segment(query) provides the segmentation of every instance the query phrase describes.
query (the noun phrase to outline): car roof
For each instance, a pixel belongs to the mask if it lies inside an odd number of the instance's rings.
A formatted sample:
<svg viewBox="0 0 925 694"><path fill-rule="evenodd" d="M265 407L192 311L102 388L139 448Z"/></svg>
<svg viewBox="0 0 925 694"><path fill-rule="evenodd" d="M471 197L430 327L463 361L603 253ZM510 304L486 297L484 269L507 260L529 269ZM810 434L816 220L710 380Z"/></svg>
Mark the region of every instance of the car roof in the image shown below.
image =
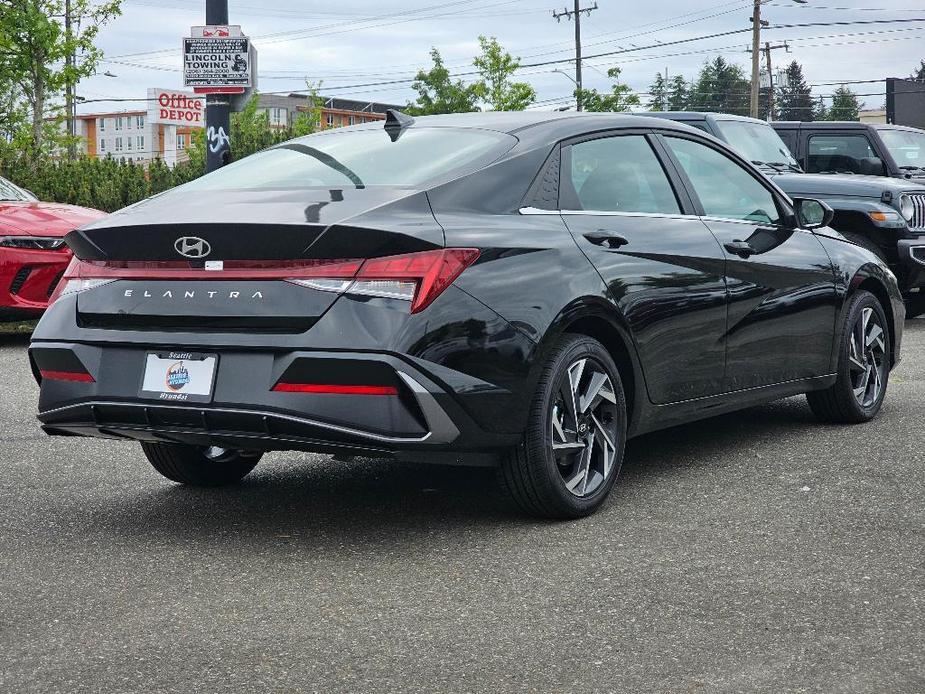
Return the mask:
<svg viewBox="0 0 925 694"><path fill-rule="evenodd" d="M724 121L738 121L755 123L765 125L769 124L766 121L736 114L730 114L715 112L672 111L661 111L659 112L649 112L640 114L664 119L675 120L705 121L709 119Z"/></svg>
<svg viewBox="0 0 925 694"><path fill-rule="evenodd" d="M564 112L522 111L518 112L477 112L414 117L413 127L444 127L485 129L510 134L518 134L528 130L554 131L556 137L567 137L593 130L630 128L651 128L689 131L688 127L659 118L627 113L597 112ZM377 129L383 127L382 121L376 121L353 127L355 129Z"/></svg>
<svg viewBox="0 0 925 694"><path fill-rule="evenodd" d="M859 129L867 129L872 127L872 124L854 121L773 121L770 123L774 127L797 128L830 129L848 129L852 128Z"/></svg>

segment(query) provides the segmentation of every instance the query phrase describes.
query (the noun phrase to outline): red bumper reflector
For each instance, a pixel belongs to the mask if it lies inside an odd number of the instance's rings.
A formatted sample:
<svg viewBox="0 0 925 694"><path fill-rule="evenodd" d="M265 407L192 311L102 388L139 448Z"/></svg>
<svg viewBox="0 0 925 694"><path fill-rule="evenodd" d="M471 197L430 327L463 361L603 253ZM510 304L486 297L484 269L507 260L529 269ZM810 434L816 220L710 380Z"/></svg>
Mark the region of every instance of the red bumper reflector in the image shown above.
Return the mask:
<svg viewBox="0 0 925 694"><path fill-rule="evenodd" d="M279 392L291 392L325 394L379 395L386 395L393 396L398 394L397 388L390 386L341 385L286 383L277 383L271 390Z"/></svg>
<svg viewBox="0 0 925 694"><path fill-rule="evenodd" d="M93 377L88 373L71 372L59 371L41 370L40 373L43 379L68 381L81 382L94 382Z"/></svg>

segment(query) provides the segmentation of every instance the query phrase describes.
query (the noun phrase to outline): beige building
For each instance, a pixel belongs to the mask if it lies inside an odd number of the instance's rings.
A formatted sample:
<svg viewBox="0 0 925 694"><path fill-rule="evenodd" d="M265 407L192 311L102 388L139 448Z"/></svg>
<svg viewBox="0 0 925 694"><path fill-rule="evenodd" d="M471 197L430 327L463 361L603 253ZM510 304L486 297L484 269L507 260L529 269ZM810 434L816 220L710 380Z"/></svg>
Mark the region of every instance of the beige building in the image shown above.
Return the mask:
<svg viewBox="0 0 925 694"><path fill-rule="evenodd" d="M76 133L81 138L80 151L90 157L100 157L111 156L118 159L129 160L144 164L160 157L169 167L187 159L185 150L189 145L193 127L150 123L147 111L143 110L82 114L77 116Z"/></svg>

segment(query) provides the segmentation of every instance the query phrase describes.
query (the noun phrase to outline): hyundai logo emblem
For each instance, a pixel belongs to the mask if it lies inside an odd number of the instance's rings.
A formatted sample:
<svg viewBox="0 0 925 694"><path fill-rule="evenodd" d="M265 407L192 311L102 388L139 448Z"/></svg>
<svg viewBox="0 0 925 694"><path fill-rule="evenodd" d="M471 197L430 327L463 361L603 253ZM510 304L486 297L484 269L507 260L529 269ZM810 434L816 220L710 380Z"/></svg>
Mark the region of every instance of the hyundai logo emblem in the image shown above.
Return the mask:
<svg viewBox="0 0 925 694"><path fill-rule="evenodd" d="M177 252L181 255L188 258L198 259L207 256L211 253L211 245L204 239L197 237L181 237L176 240L174 245Z"/></svg>

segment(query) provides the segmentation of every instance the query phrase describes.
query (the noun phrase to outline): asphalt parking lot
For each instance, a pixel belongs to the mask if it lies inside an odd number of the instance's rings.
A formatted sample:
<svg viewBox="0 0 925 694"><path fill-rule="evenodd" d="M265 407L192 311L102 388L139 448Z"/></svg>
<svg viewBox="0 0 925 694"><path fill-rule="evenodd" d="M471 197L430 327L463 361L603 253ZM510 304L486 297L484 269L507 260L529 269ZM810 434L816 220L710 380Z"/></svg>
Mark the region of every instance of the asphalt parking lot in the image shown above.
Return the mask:
<svg viewBox="0 0 925 694"><path fill-rule="evenodd" d="M525 520L497 501L490 471L363 461L348 464L306 454L273 454L238 488L204 492L173 486L155 474L132 443L44 437L34 419L37 391L27 367L25 336L0 336L0 461L0 692L148 691L191 692L260 691L813 692L924 692L925 686L925 463L920 426L925 419L925 320L908 322L903 365L894 373L883 415L873 424L849 428L816 425L803 399L793 399L638 439L630 444L621 481L604 512L584 521L558 524Z"/></svg>

